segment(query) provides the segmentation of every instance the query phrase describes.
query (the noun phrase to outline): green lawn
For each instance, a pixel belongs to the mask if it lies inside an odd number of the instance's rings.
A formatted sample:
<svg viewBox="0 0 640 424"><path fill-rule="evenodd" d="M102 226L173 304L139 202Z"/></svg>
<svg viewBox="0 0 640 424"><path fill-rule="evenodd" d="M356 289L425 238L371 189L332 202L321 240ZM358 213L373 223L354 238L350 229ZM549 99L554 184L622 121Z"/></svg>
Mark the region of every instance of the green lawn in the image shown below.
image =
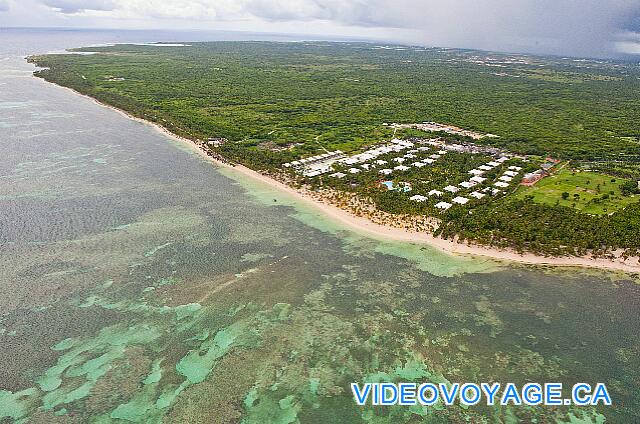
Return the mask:
<svg viewBox="0 0 640 424"><path fill-rule="evenodd" d="M533 200L538 203L553 205L558 204L562 206L574 207L584 213L595 214L608 214L619 210L630 204L640 201L640 196L623 196L619 188L626 180L592 172L583 172L564 169L542 180L532 187L521 187L517 193L517 197L533 196ZM569 193L568 197L563 198L563 193Z"/></svg>

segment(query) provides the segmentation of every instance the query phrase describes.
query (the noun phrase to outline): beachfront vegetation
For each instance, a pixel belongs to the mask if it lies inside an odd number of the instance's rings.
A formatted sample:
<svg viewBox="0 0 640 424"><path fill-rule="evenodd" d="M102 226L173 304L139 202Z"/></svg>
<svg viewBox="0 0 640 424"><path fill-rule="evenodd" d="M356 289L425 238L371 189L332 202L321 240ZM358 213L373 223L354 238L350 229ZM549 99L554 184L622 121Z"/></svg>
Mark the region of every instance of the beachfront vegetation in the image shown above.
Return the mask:
<svg viewBox="0 0 640 424"><path fill-rule="evenodd" d="M637 236L640 225L640 204L636 203L613 215L595 216L586 214L570 213L572 209L567 207L541 205L528 198L523 200L508 201L479 208L472 214L462 216L456 211L449 212L458 216L450 216L438 230L437 234L445 238L452 238L456 236L462 239L502 248L513 248L519 251L527 251L552 256L596 254L606 256L614 249L624 247L626 256L637 256L640 251Z"/></svg>
<svg viewBox="0 0 640 424"><path fill-rule="evenodd" d="M371 45L362 43L324 43L215 42L172 47L125 45L83 49L97 54L40 56L32 59L44 69L38 75L160 124L177 134L194 139L224 138L228 142L215 149L221 156L259 170L280 172L284 163L336 149L352 154L391 138L395 131L385 123L445 122L474 131L499 135L475 141L479 144L492 145L531 158L519 164L526 172L536 169L545 156L554 156L567 162L532 188L511 189L445 212L436 210L432 202L411 202L407 193L381 188L379 172L364 172L341 179L303 179L304 183L348 192L371 200L380 210L397 214L438 216L443 222L437 234L449 238L456 236L472 241L544 254L582 254L588 250L601 254L621 248L634 255L640 248L640 240L630 235L640 233L639 196L635 194L640 173L640 123L639 66L621 63L483 53L471 51ZM390 179L396 184L410 182L413 195L466 180L468 170L490 159L482 156L451 153L432 167L407 171ZM432 136L416 129L401 129L394 134L400 138ZM467 143L469 138L447 136ZM592 172L577 172L586 167Z"/></svg>

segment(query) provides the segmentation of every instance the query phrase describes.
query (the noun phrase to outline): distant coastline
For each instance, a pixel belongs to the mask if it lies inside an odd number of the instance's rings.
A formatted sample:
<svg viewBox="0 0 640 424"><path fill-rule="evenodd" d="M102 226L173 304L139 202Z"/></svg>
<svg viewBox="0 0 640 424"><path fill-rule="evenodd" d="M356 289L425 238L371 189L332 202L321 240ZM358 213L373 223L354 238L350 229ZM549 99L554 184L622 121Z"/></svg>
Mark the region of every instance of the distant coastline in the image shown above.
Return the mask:
<svg viewBox="0 0 640 424"><path fill-rule="evenodd" d="M135 116L119 108L109 105L69 87L64 86L42 79L46 83L50 83L86 98L101 106L111 109L130 119L150 126L167 137L182 143L207 160L218 166L232 169L244 175L267 184L274 188L292 195L301 201L312 206L325 215L341 223L354 231L371 237L403 242L429 245L451 255L471 256L495 259L524 264L563 267L573 267L594 268L615 270L630 273L640 273L640 258L636 257L610 259L581 256L548 257L527 253L519 253L513 250L494 248L480 245L476 245L438 238L427 232L419 232L406 230L376 223L366 218L355 215L349 211L320 199L305 190L294 188L267 175L262 174L239 164L233 164L212 156L200 145L193 140L180 136L170 131L161 125Z"/></svg>

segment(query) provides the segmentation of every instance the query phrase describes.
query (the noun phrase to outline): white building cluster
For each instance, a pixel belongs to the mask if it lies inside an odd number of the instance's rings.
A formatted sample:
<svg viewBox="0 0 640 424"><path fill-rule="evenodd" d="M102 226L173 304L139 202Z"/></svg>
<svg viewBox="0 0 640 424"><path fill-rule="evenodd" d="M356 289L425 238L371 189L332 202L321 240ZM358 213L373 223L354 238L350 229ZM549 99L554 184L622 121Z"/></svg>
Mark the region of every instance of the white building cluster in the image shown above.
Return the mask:
<svg viewBox="0 0 640 424"><path fill-rule="evenodd" d="M444 191L432 190L427 195L440 197L445 191L457 195L451 201L451 203L442 201L436 204L435 207L442 210L446 210L457 204L464 205L471 201L471 198L479 200L483 198L488 194L496 196L502 192L500 189L508 188L513 181L519 174L522 168L517 166L511 166L493 183L493 187L487 187L479 191L473 191L466 197L457 194L464 190L469 190L486 182L488 178L482 177L485 173L492 170L511 159L507 156L501 156L500 158L491 161L467 172L471 175L468 181L463 181L456 186L452 185L448 185L442 189ZM419 195L415 195L409 199L418 202L424 202L426 198Z"/></svg>
<svg viewBox="0 0 640 424"><path fill-rule="evenodd" d="M298 172L305 176L312 177L321 175L330 172L332 169L332 165L345 157L344 153L339 150L335 151L287 163L283 165L286 168L293 168Z"/></svg>
<svg viewBox="0 0 640 424"><path fill-rule="evenodd" d="M393 139L387 144L370 149L362 153L347 157L339 150L283 164L285 168L292 168L303 175L309 177L313 177L325 174L332 171L334 164L339 163L350 166L348 173L355 174L383 166L379 173L386 176L390 175L396 171L403 172L409 170L413 167L420 168L432 165L449 151L467 152L469 147L457 144L447 144L440 140L436 139L420 142L421 146L416 148L413 142L405 140ZM403 156L399 156L393 159L393 166L384 160L377 159L379 156L392 153L399 153L408 150ZM418 154L430 151L435 148L440 149L423 160L417 160ZM337 178L344 178L344 173L338 172L330 175Z"/></svg>
<svg viewBox="0 0 640 424"><path fill-rule="evenodd" d="M404 172L409 170L413 167L420 168L431 165L447 151L441 151L424 160L416 160L419 154L432 150L431 148L424 146L416 148L414 143L405 140L393 139L390 143L371 149L359 154L343 158L335 162L341 163L350 166L348 173L356 174L364 170L368 171L375 168L379 168L378 173L384 176L389 176L397 172ZM379 156L395 153L402 154L392 159L390 164L387 160L378 159ZM330 175L331 177L342 178L347 175L338 172Z"/></svg>
<svg viewBox="0 0 640 424"><path fill-rule="evenodd" d="M378 174L385 177L390 177L397 173L405 172L413 168L422 168L431 166L450 151L473 154L477 152L467 145L453 144L448 144L439 139L426 140L419 142L417 147L413 141L394 139L388 143L370 149L364 152L348 157L340 150L289 163L283 166L292 168L306 176L312 177L324 174L332 171L334 164L344 165L346 169L341 172L333 172L329 177L341 179L345 177L376 169ZM469 179L456 185L448 185L439 189L433 189L426 195L415 194L410 197L411 202L425 203L431 197L440 197L446 193L455 196L450 202L442 201L438 202L435 207L442 210L446 210L456 205L465 205L474 199L479 200L488 195L494 196L500 194L511 185L521 172L522 168L517 166L511 166L498 177L491 185L480 190L476 187L487 183L486 173L500 167L512 158L506 153L499 153L499 157L468 171ZM384 155L396 156L391 159L379 159ZM465 192L469 194L460 195Z"/></svg>

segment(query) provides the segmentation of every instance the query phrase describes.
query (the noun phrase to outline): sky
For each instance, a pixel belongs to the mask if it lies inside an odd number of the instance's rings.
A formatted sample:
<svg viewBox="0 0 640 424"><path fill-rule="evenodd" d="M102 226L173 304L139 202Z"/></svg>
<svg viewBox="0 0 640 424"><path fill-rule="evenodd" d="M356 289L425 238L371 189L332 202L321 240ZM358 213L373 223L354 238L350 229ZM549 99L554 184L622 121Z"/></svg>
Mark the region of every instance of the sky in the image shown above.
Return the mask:
<svg viewBox="0 0 640 424"><path fill-rule="evenodd" d="M170 0L0 0L0 27L48 27L195 30L223 30L286 33L328 37L356 37L417 45L482 49L486 50L606 58L629 54L640 54L640 0Z"/></svg>

